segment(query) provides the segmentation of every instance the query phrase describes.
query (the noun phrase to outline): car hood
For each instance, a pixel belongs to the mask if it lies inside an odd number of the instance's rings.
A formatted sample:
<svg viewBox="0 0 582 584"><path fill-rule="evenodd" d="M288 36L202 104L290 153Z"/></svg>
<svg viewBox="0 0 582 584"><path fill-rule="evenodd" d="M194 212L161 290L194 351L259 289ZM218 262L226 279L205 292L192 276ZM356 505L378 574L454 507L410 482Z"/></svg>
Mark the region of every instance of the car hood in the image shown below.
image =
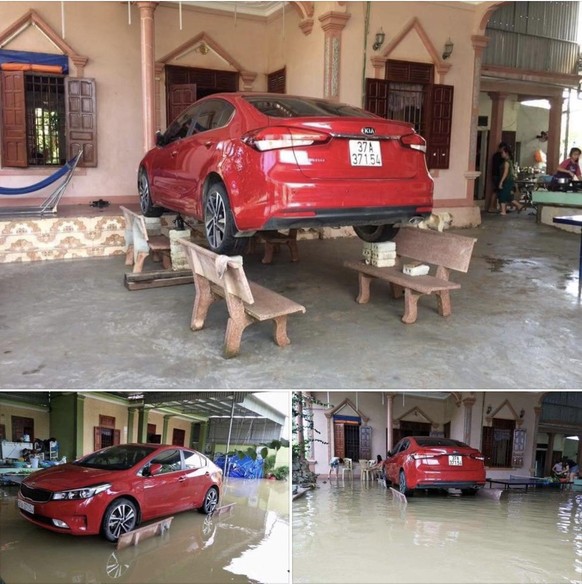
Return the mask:
<svg viewBox="0 0 582 584"><path fill-rule="evenodd" d="M121 475L124 471L117 471L89 468L71 464L66 464L53 467L34 473L23 482L28 487L34 489L42 489L52 491L68 490L78 488L94 485L103 482L110 482L112 478L116 478Z"/></svg>

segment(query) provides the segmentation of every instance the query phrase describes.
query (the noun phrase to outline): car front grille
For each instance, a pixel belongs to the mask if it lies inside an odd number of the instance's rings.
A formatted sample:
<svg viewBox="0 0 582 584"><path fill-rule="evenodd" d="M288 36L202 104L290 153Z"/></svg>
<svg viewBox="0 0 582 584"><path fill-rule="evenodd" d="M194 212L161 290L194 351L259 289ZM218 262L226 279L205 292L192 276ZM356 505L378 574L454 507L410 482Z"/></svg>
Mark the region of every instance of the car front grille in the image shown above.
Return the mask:
<svg viewBox="0 0 582 584"><path fill-rule="evenodd" d="M45 502L50 501L52 496L52 492L42 489L33 489L27 486L23 483L21 483L20 490L22 496L30 500L37 502Z"/></svg>

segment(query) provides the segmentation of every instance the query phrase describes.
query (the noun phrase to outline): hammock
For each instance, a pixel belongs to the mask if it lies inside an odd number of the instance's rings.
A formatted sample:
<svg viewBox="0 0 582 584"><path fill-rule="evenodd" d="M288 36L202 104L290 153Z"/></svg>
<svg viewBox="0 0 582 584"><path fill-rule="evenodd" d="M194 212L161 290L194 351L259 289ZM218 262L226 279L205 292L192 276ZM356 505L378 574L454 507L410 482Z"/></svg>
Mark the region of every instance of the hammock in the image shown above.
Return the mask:
<svg viewBox="0 0 582 584"><path fill-rule="evenodd" d="M54 191L48 195L46 199L38 206L16 207L0 207L0 216L20 214L44 215L46 213L56 213L58 204L63 194L73 175L73 172L77 165L82 155L82 149L77 154L62 167L57 170L53 174L37 183L25 187L13 188L0 187L0 196L13 196L24 195L40 191L60 181L60 183Z"/></svg>

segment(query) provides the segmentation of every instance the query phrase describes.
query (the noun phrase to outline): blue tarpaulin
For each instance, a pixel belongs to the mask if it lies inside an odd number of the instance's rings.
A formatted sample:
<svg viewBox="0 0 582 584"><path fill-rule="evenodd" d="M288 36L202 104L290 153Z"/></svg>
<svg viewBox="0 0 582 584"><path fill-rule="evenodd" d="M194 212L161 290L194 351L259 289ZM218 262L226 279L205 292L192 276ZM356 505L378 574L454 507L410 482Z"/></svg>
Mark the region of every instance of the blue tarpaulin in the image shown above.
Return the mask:
<svg viewBox="0 0 582 584"><path fill-rule="evenodd" d="M245 456L242 460L238 455L228 456L228 476L225 472L225 476L254 479L254 478L263 478L263 459L259 457L254 461L249 456ZM214 460L215 464L225 471L225 465L227 457L224 455L220 455Z"/></svg>
<svg viewBox="0 0 582 584"><path fill-rule="evenodd" d="M61 66L64 74L68 74L68 56L55 54L20 51L8 50L0 49L0 65L4 63L12 63L27 64L42 65Z"/></svg>

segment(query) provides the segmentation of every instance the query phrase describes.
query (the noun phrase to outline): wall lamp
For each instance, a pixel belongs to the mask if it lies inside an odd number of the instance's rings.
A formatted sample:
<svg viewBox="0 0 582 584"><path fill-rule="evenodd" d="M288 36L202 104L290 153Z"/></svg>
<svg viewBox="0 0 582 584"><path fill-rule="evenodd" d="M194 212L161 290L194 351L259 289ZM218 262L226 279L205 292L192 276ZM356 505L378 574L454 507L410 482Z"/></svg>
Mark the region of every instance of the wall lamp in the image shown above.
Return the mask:
<svg viewBox="0 0 582 584"><path fill-rule="evenodd" d="M378 50L380 49L383 44L385 40L385 33L384 33L382 28L380 28L380 30L376 33L375 37L375 41L373 45L373 50L377 51Z"/></svg>
<svg viewBox="0 0 582 584"><path fill-rule="evenodd" d="M444 46L444 50L442 56L443 60L444 60L448 59L451 55L453 51L454 45L450 38L450 36Z"/></svg>
<svg viewBox="0 0 582 584"><path fill-rule="evenodd" d="M525 410L523 409L521 409L519 416L520 419L524 419L523 418L525 414Z"/></svg>
<svg viewBox="0 0 582 584"><path fill-rule="evenodd" d="M490 414L492 410L492 406L490 404L487 408L486 413L488 415Z"/></svg>

